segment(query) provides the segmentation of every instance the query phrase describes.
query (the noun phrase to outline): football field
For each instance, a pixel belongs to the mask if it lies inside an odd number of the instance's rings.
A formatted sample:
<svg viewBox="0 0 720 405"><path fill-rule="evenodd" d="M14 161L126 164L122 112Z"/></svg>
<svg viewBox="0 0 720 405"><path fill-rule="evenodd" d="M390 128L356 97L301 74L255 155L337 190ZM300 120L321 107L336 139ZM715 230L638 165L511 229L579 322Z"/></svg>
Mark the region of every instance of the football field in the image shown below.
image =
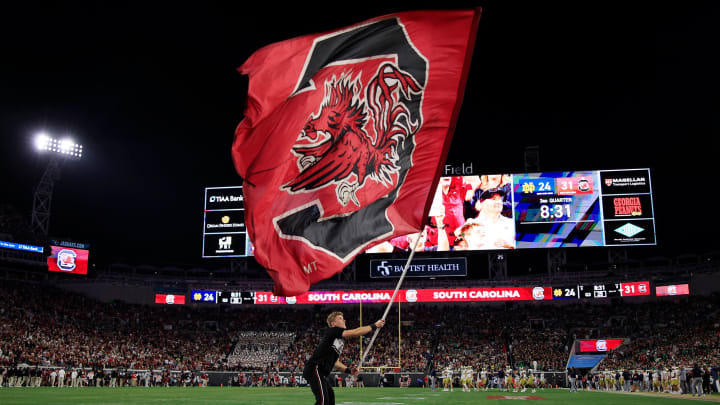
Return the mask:
<svg viewBox="0 0 720 405"><path fill-rule="evenodd" d="M5 405L55 404L82 405L107 404L169 404L173 405L188 404L267 404L290 405L311 404L315 402L309 388L245 388L233 387L181 388L177 387L167 388L55 388L43 387L39 388L0 388L0 404ZM453 392L432 392L428 389L412 388L335 388L336 404L415 405L514 404L524 402L545 405L577 404L588 405L658 405L708 403L720 403L720 395L698 398L651 394L631 394L596 392L570 393L566 390L546 390L535 393L473 392L467 393L457 389Z"/></svg>

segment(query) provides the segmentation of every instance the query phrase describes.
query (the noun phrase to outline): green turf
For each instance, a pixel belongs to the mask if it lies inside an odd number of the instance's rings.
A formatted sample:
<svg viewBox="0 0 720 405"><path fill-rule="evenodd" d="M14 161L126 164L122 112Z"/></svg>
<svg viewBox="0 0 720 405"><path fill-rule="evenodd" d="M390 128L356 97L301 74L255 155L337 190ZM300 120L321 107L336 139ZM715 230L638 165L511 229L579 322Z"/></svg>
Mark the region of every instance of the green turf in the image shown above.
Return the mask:
<svg viewBox="0 0 720 405"><path fill-rule="evenodd" d="M315 401L309 388L230 388L226 387L190 388L146 388L142 387L128 388L0 388L0 405L57 404L88 405L109 404L165 404L169 405L192 404L269 404L288 405L311 404ZM490 400L485 397L495 395L524 396L539 396L548 400L524 402L545 405L571 404L576 405L646 405L695 404L684 398L667 398L658 396L597 392L570 393L566 390L546 390L535 393L463 392L457 388L453 393L416 388L336 388L336 404L380 404L434 405L494 404L515 405L523 402L502 400ZM706 401L718 402L718 395L704 397Z"/></svg>

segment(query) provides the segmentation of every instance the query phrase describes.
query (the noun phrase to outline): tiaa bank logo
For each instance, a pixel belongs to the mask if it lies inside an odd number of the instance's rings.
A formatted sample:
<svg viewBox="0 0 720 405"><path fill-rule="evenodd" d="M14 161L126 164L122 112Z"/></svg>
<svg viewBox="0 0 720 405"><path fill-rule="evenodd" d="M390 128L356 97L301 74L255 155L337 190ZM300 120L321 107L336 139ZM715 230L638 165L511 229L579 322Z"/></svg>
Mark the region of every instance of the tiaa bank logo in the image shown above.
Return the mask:
<svg viewBox="0 0 720 405"><path fill-rule="evenodd" d="M75 251L68 249L62 249L57 255L57 265L60 270L67 271L73 271L76 267L76 260L77 255Z"/></svg>
<svg viewBox="0 0 720 405"><path fill-rule="evenodd" d="M598 352L602 352L607 351L607 344L606 340L597 340L596 343L596 349Z"/></svg>

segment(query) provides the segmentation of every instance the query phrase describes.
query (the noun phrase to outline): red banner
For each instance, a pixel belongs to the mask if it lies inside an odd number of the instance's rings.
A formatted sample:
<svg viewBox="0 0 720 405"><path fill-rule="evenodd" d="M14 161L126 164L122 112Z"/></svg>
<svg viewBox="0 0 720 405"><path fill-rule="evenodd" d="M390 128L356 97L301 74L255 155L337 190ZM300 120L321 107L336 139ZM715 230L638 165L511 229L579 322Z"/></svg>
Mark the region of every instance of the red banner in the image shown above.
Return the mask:
<svg viewBox="0 0 720 405"><path fill-rule="evenodd" d="M642 281L641 282L637 282L621 283L621 297L637 296L641 296L650 295L650 281Z"/></svg>
<svg viewBox="0 0 720 405"><path fill-rule="evenodd" d="M530 300L552 300L552 287L502 287L497 288L440 289L416 289L400 290L395 302L411 303L416 302L430 303L453 302L515 301ZM364 303L388 303L392 297L393 290L357 290L353 291L313 291L294 297L286 297L276 296L269 292L256 292L255 299L255 304L267 305L290 304L331 304Z"/></svg>
<svg viewBox="0 0 720 405"><path fill-rule="evenodd" d="M165 294L155 294L155 304L180 305L185 305L185 295Z"/></svg>
<svg viewBox="0 0 720 405"><path fill-rule="evenodd" d="M656 286L656 296L666 296L685 295L689 295L689 284L678 284L679 285Z"/></svg>
<svg viewBox="0 0 720 405"><path fill-rule="evenodd" d="M601 340L582 340L579 342L580 346L580 352L603 352L616 349L618 347L623 343L624 339L609 339L605 340L599 339Z"/></svg>

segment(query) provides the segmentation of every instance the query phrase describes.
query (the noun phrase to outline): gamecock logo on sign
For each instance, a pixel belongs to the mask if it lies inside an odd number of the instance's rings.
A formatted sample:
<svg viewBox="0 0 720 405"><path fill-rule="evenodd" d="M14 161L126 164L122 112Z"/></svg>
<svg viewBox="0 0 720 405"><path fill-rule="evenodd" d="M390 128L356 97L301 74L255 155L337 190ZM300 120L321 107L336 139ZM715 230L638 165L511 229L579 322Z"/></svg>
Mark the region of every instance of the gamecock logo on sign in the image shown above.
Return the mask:
<svg viewBox="0 0 720 405"><path fill-rule="evenodd" d="M58 268L64 271L73 271L76 267L76 260L77 254L72 250L64 249L57 253L57 262Z"/></svg>

